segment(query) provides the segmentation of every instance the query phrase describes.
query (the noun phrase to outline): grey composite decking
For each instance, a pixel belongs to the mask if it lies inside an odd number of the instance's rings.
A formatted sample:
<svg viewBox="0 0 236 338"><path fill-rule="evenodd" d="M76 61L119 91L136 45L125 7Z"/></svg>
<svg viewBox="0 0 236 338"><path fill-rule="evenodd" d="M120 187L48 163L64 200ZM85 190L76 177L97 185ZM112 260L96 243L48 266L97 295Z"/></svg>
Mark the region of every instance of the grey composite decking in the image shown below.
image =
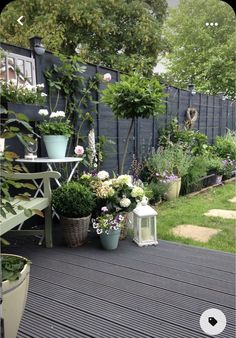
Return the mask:
<svg viewBox="0 0 236 338"><path fill-rule="evenodd" d="M92 239L87 245L74 249L70 249L57 244L52 250L28 242L10 246L7 250L28 257L32 262L30 285L26 308L17 338L198 338L209 337L200 330L199 319L202 312L209 308L216 308L223 311L227 319L227 325L223 333L219 334L217 338L233 338L235 334L234 319L235 295L235 255L162 241L155 247L139 248L128 239L120 242L117 250L109 252L102 250L97 239Z"/></svg>

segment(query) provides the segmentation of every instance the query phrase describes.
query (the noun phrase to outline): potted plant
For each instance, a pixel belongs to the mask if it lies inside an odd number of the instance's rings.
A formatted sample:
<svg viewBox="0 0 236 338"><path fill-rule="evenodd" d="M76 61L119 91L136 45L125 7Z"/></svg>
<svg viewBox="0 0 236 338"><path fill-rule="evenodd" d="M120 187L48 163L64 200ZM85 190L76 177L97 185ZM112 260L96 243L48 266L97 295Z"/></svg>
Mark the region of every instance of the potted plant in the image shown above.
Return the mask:
<svg viewBox="0 0 236 338"><path fill-rule="evenodd" d="M125 220L124 216L120 213L111 213L106 206L105 206L101 208L101 215L96 218L92 223L93 223L93 227L100 236L101 243L102 247L106 250L113 250L117 249L118 246L121 229L124 225L125 224Z"/></svg>
<svg viewBox="0 0 236 338"><path fill-rule="evenodd" d="M123 174L125 161L127 153L129 140L134 124L135 118L148 118L163 112L164 110L163 100L166 95L163 90L163 88L156 77L147 78L137 72L131 75L123 75L121 78L121 82L116 82L108 85L106 89L103 92L102 101L110 106L116 117L124 119L131 119L131 120L124 148L120 174Z"/></svg>
<svg viewBox="0 0 236 338"><path fill-rule="evenodd" d="M67 146L69 139L73 132L73 130L70 122L65 116L65 112L61 111L52 112L49 117L49 121L44 118L49 115L48 109L39 109L39 113L44 119L38 126L38 128L43 136L43 138L49 158L54 159L60 159L65 157Z"/></svg>
<svg viewBox="0 0 236 338"><path fill-rule="evenodd" d="M62 226L63 236L68 247L74 247L81 246L86 240L90 222L91 215L93 210L95 206L95 197L92 191L87 187L83 185L78 182L71 181L71 182L62 184L62 186L54 190L52 200L53 205L56 211L60 217L60 222Z"/></svg>
<svg viewBox="0 0 236 338"><path fill-rule="evenodd" d="M0 258L1 260L2 282L2 297L3 301L2 306L2 311L4 323L4 329L5 337L14 338L18 335L17 334L26 303L29 282L30 264L31 262L25 258L20 256L9 254L1 254Z"/></svg>
<svg viewBox="0 0 236 338"><path fill-rule="evenodd" d="M208 174L214 174L212 181L210 182L212 185L215 184L219 184L221 183L224 171L224 164L221 158L216 156L213 156L208 158L207 163Z"/></svg>
<svg viewBox="0 0 236 338"><path fill-rule="evenodd" d="M186 175L191 164L191 156L188 151L184 150L181 144L175 144L175 145L164 148L161 147L153 154L147 159L145 165L147 169L148 173L149 181L157 181L168 186L165 196L167 200L172 200L178 197L180 192L181 184L181 178Z"/></svg>
<svg viewBox="0 0 236 338"><path fill-rule="evenodd" d="M44 91L44 85L43 83L32 86L26 79L23 83L22 79L19 79L18 70L16 70L17 78L13 79L8 82L4 80L0 80L1 86L1 101L3 106L10 111L14 111L19 113L23 113L31 120L35 120L35 115L40 107L45 104L45 99L47 95Z"/></svg>
<svg viewBox="0 0 236 338"><path fill-rule="evenodd" d="M90 175L85 173L81 176L80 181L81 182L86 185L89 185L95 194L97 203L97 212L96 216L100 215L101 206L105 205L109 206L109 210L113 213L117 213L118 212L123 214L125 218L126 223L121 232L120 239L126 238L128 228L132 228L132 211L136 206L139 201L141 201L144 195L144 191L142 187L137 185L132 176L128 175L120 175L116 177L110 178L109 173L103 170L94 175Z"/></svg>

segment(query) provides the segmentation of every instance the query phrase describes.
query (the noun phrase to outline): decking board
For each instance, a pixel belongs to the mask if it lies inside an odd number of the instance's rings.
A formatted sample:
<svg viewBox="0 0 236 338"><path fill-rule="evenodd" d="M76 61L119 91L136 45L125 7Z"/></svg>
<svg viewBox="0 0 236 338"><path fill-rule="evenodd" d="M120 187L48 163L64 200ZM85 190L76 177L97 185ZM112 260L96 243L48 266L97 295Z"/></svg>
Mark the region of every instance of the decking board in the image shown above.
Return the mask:
<svg viewBox="0 0 236 338"><path fill-rule="evenodd" d="M32 264L29 293L26 308L17 338L201 338L208 337L200 330L199 321L201 313L208 308L219 308L225 313L227 320L226 330L216 337L223 338L229 338L234 337L235 330L234 323L235 294L234 290L235 272L235 255L162 241L157 247L139 248L128 239L119 243L118 251L110 252L102 250L97 239L93 239L87 244L76 249L66 248L59 244L52 249L47 249L28 242L23 246L20 242L6 250L23 255L32 260Z"/></svg>

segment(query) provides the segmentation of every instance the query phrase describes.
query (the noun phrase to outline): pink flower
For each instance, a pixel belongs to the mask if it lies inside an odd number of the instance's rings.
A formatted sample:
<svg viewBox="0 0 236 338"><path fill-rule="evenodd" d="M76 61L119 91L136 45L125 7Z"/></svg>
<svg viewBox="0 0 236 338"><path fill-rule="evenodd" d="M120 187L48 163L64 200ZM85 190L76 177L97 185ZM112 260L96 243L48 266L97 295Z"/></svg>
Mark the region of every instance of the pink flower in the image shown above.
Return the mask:
<svg viewBox="0 0 236 338"><path fill-rule="evenodd" d="M111 81L112 78L110 73L105 73L103 77L103 80L107 82Z"/></svg>
<svg viewBox="0 0 236 338"><path fill-rule="evenodd" d="M79 156L82 156L84 154L84 150L83 146L81 146L77 145L74 150L75 154Z"/></svg>

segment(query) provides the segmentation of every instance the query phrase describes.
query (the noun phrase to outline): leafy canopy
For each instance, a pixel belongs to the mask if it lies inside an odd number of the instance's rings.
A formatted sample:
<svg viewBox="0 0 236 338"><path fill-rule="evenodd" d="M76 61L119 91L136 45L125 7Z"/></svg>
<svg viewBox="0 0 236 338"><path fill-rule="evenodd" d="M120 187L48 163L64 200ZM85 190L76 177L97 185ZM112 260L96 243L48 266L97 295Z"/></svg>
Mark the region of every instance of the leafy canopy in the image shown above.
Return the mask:
<svg viewBox="0 0 236 338"><path fill-rule="evenodd" d="M167 40L169 47L169 51L166 55L169 64L166 79L170 84L186 89L189 83L194 83L197 91L213 94L217 94L223 92L232 98L235 97L235 36L235 15L232 8L226 2L217 0L180 0L179 6L171 11L169 16L165 24L164 36ZM217 26L205 25L210 22L219 24Z"/></svg>
<svg viewBox="0 0 236 338"><path fill-rule="evenodd" d="M2 39L6 42L26 47L28 47L28 39L34 35L39 35L43 37L43 41L47 49L53 52L60 52L66 54L73 54L77 45L81 55L85 61L102 64L114 68L125 71L139 68L146 73L150 72L155 64L157 55L162 48L162 41L160 31L165 17L167 6L166 0L138 0L134 1L120 0L86 0L17 0L7 5L1 15L1 23L0 32ZM24 13L24 24L20 29L20 35L17 20L19 13Z"/></svg>
<svg viewBox="0 0 236 338"><path fill-rule="evenodd" d="M162 105L164 96L163 89L156 77L149 78L145 77L138 73L135 73L131 75L123 75L120 82L109 84L103 92L102 101L110 106L115 115L120 118L131 119L136 118L134 117L148 118L164 111Z"/></svg>

